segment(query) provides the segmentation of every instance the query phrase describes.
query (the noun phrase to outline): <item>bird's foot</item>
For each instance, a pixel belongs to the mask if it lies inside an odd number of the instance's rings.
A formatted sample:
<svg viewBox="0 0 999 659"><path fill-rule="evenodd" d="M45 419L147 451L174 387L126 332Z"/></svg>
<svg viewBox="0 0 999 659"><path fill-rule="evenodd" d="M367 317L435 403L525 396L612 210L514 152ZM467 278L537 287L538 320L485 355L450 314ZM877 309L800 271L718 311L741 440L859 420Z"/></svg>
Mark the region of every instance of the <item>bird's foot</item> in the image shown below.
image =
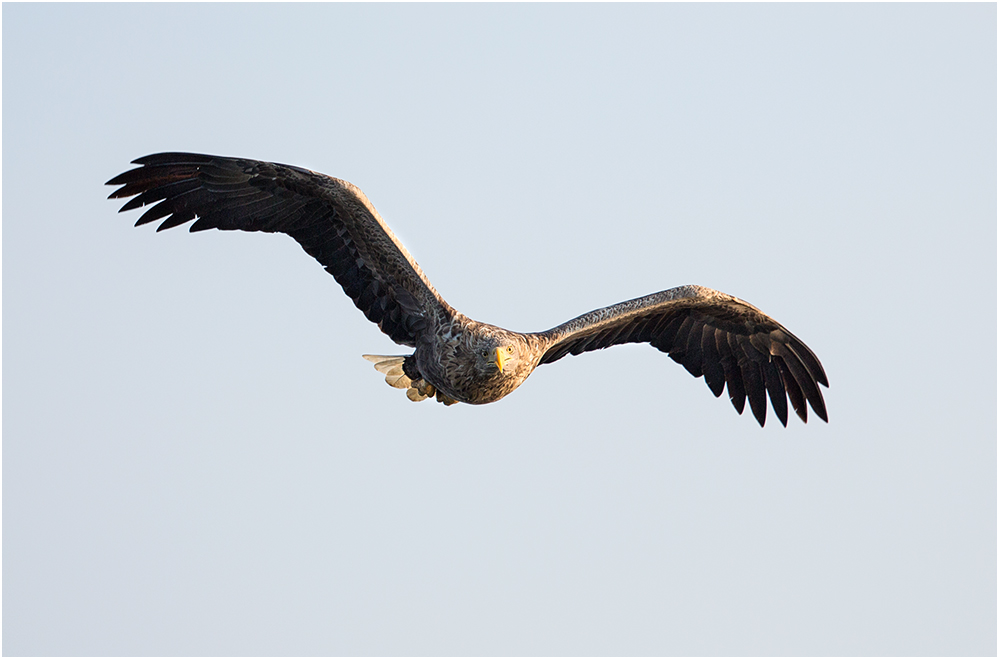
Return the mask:
<svg viewBox="0 0 999 659"><path fill-rule="evenodd" d="M438 390L436 393L436 400L446 406L452 405L459 402L443 394Z"/></svg>

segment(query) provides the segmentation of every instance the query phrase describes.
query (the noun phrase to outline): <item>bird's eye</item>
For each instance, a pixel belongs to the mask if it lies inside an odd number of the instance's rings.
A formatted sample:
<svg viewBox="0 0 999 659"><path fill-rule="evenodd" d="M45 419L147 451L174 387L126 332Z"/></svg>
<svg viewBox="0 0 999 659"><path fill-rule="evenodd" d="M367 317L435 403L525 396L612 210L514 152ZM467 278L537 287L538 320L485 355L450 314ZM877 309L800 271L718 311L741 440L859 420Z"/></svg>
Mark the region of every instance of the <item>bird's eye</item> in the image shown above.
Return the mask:
<svg viewBox="0 0 999 659"><path fill-rule="evenodd" d="M481 356L486 357L488 356L488 350L484 349L480 351Z"/></svg>
<svg viewBox="0 0 999 659"><path fill-rule="evenodd" d="M513 346L507 346L507 351L508 353L512 353L513 351Z"/></svg>

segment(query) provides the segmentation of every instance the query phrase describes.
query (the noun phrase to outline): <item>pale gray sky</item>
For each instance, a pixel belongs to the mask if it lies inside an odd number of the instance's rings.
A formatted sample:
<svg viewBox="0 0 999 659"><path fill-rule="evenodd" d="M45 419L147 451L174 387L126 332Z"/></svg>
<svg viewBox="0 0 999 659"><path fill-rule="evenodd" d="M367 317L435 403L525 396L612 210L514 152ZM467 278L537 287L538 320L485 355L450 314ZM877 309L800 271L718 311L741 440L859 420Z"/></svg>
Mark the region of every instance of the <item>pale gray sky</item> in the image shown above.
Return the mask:
<svg viewBox="0 0 999 659"><path fill-rule="evenodd" d="M3 404L3 652L7 654L716 654L948 655L996 654L996 5L5 5L3 9ZM702 284L744 298L777 318L814 349L829 372L829 422L758 425L647 345L621 347L541 367L514 395L487 407L411 404L359 355L402 352L365 320L322 268L284 236L134 229L102 185L136 157L170 149L278 160L345 178L363 189L451 304L474 318L523 331L545 329L594 308L682 284Z"/></svg>

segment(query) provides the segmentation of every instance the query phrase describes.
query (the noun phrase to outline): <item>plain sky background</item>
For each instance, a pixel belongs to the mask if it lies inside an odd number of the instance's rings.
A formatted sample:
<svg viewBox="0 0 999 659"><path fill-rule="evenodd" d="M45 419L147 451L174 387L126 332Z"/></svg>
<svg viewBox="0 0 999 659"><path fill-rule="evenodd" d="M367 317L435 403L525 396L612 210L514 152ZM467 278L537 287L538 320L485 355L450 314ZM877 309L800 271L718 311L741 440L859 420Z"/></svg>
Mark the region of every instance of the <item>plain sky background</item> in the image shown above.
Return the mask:
<svg viewBox="0 0 999 659"><path fill-rule="evenodd" d="M3 5L3 653L17 655L412 654L955 655L996 653L996 144L996 5ZM142 154L186 150L291 163L347 179L363 189L449 302L473 318L523 331L543 330L594 308L691 282L744 298L777 318L814 349L829 373L829 421L757 424L649 346L624 346L543 366L514 395L487 407L412 404L359 355L403 352L362 317L328 274L285 236L131 228L139 213L119 215L103 184Z"/></svg>

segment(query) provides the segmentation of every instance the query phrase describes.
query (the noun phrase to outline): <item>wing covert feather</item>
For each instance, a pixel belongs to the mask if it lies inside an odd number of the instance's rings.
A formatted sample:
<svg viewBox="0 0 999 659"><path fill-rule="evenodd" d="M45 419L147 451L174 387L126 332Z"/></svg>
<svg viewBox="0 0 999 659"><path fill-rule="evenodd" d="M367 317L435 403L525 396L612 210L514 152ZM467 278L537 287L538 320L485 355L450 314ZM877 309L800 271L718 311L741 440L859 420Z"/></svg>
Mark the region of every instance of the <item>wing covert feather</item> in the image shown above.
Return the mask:
<svg viewBox="0 0 999 659"><path fill-rule="evenodd" d="M807 402L819 418L828 421L820 384L828 388L828 380L819 360L806 345L776 321L748 303L726 294L699 286L682 286L593 311L537 335L543 347L539 365L554 362L568 354L576 355L625 343L647 343L667 354L695 377L702 377L716 398L727 388L732 405L741 414L748 399L754 416L762 427L765 423L768 396L779 422L787 426L788 398L792 408L802 421L807 422Z"/></svg>

